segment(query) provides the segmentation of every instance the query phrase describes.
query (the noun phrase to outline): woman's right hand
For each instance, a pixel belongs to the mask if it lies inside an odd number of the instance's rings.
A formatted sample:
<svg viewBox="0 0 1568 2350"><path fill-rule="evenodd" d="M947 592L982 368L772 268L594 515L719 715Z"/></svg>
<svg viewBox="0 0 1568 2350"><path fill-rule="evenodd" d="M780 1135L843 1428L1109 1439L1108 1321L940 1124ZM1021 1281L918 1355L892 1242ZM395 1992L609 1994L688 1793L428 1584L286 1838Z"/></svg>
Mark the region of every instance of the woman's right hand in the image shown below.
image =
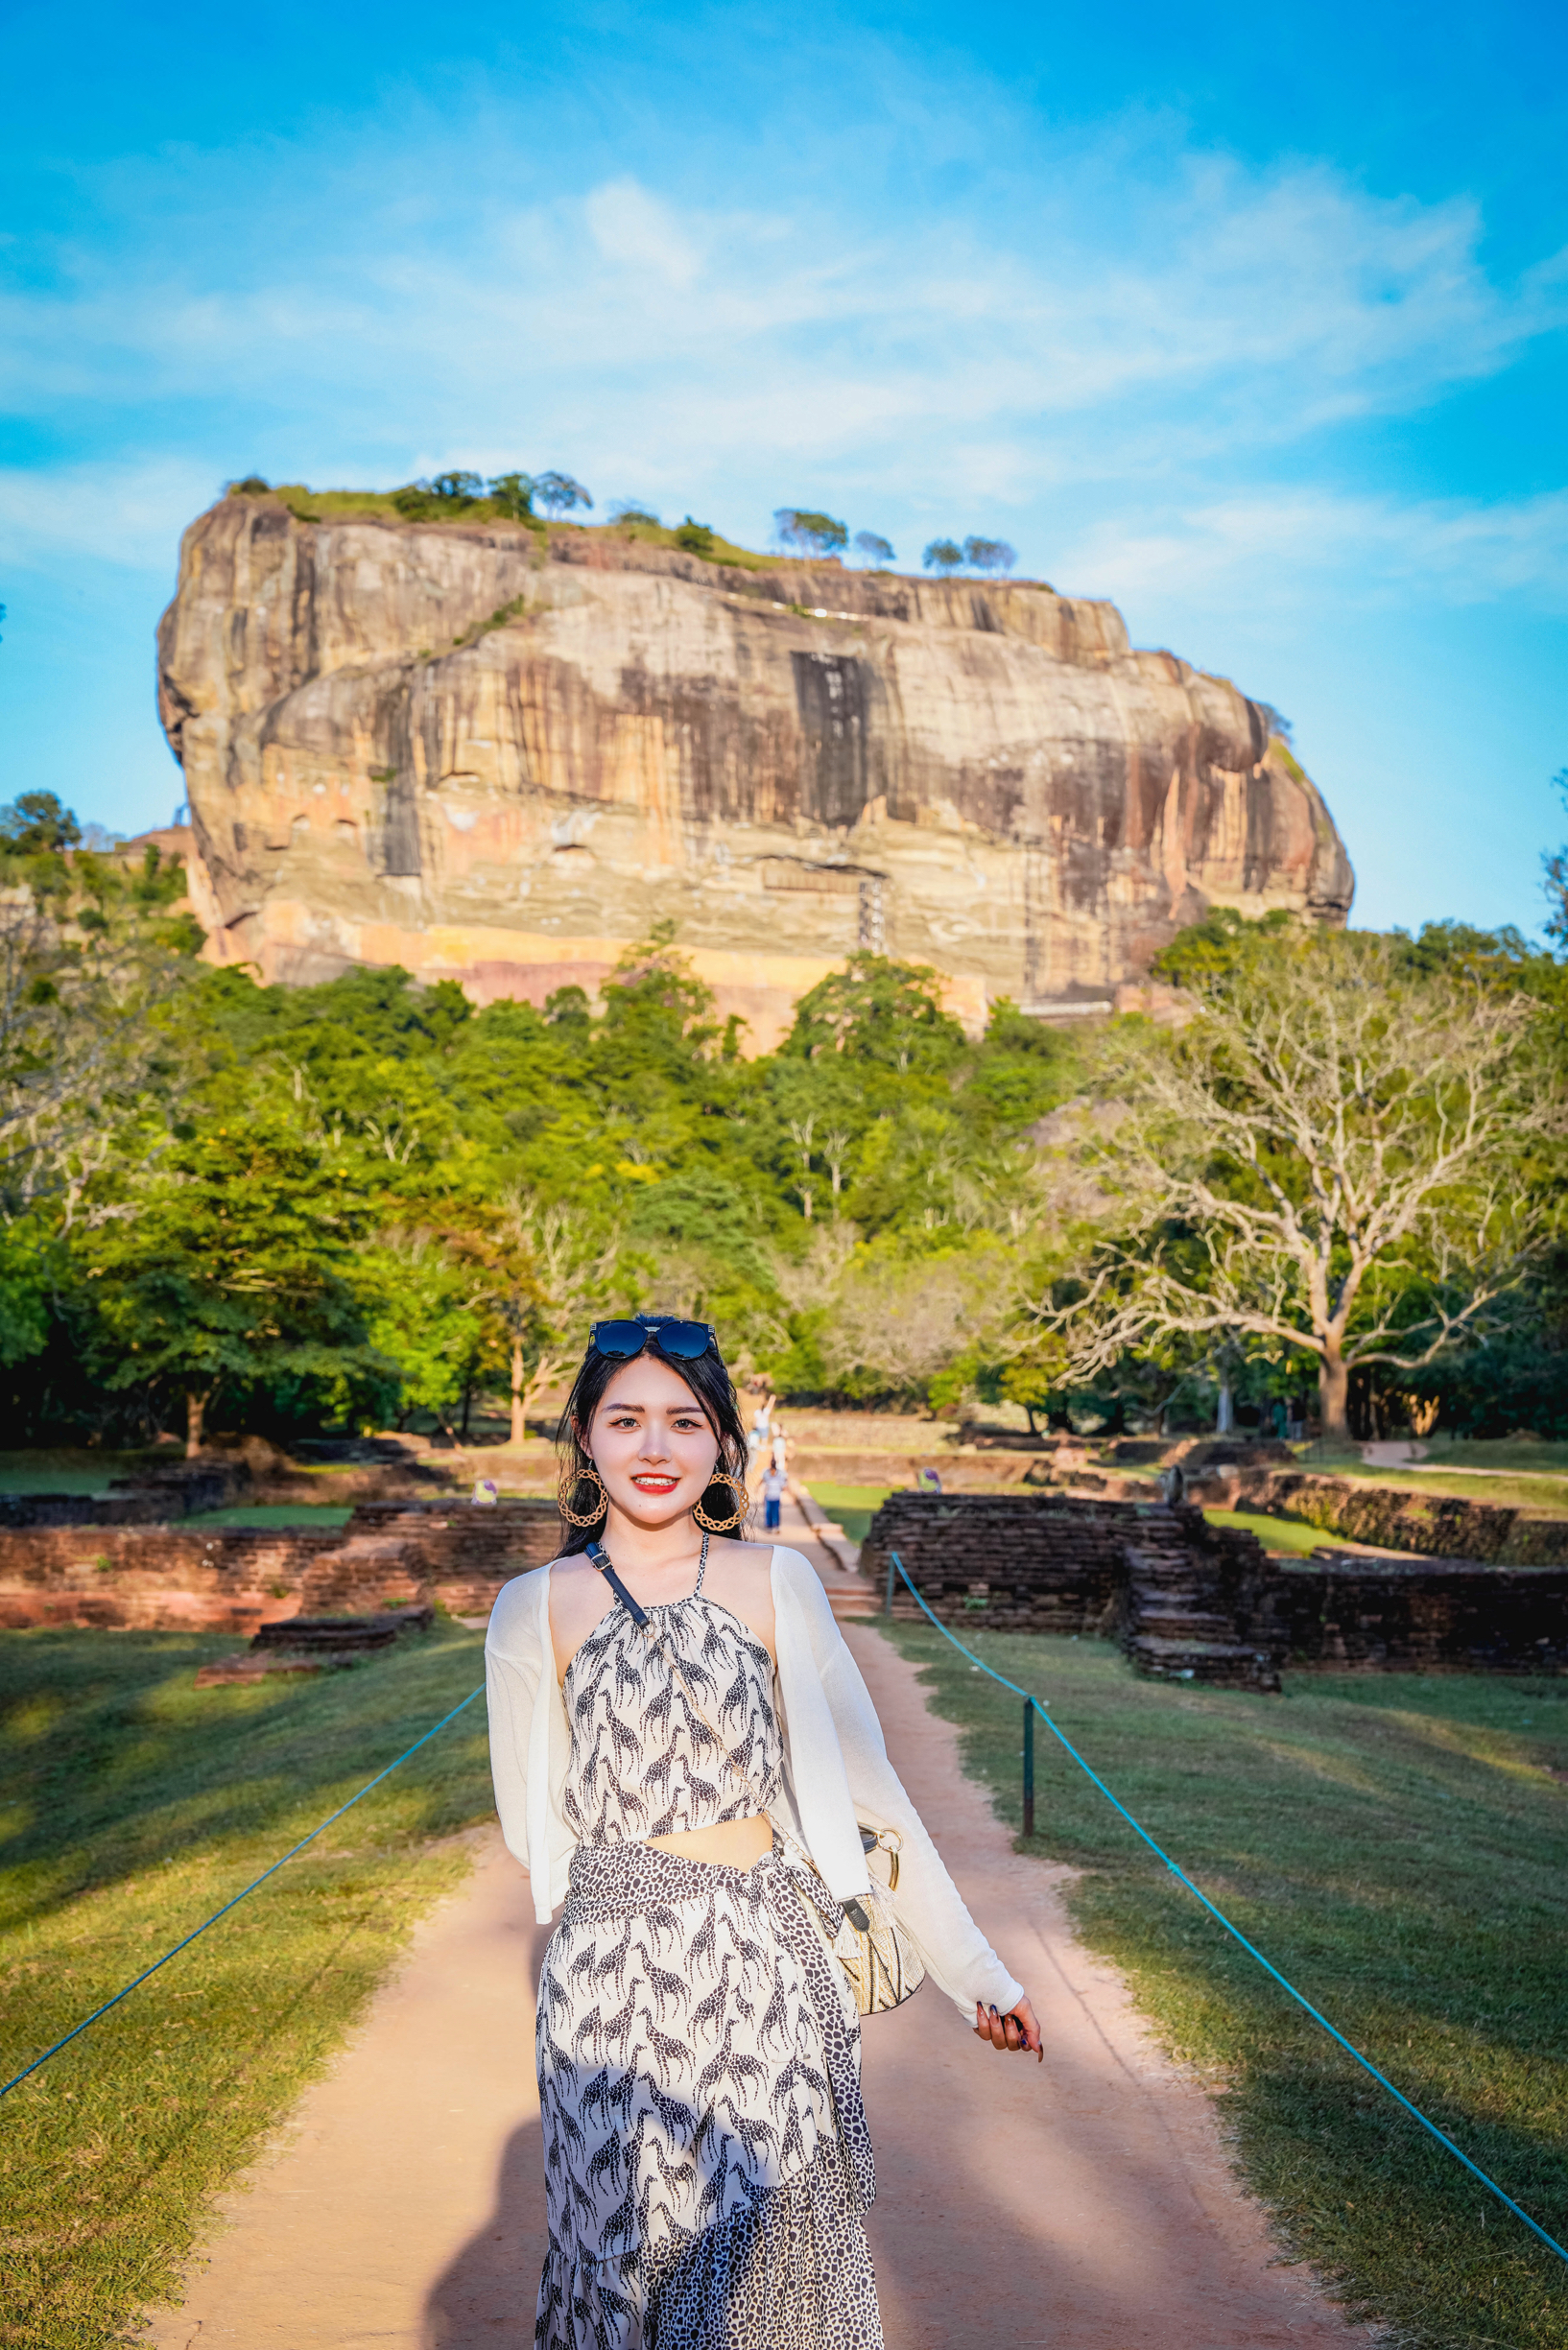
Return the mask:
<svg viewBox="0 0 1568 2350"><path fill-rule="evenodd" d="M994 2005L988 2007L977 2002L975 2033L1002 2053L1035 2053L1038 2061L1044 2062L1041 2031L1028 1996L1020 1999L1007 2015L1000 2015Z"/></svg>

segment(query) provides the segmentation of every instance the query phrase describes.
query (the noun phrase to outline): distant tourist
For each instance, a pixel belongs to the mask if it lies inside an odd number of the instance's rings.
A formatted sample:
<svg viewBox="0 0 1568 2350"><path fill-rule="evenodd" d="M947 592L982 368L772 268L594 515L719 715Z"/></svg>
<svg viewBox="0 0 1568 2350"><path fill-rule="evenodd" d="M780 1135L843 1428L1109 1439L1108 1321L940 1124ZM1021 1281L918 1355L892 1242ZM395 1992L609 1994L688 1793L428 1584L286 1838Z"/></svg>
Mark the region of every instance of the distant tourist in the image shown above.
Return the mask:
<svg viewBox="0 0 1568 2350"><path fill-rule="evenodd" d="M883 1912L991 2049L1039 2052L1040 2030L1029 2000L975 1926L886 1758L881 1729L818 1576L798 1551L745 1543L747 1432L712 1331L703 1323L646 1316L596 1324L561 1423L560 1515L575 1532L563 1555L502 1588L486 1641L495 1799L509 1848L530 1872L537 1919L565 1905L544 1955L537 2008L537 2055L548 2243L537 2302L536 2350L635 2350L652 2343L740 2350L881 2350L883 2334L864 2218L876 2191L861 2092L858 2002L834 1939ZM896 1896L867 1872L861 1822L886 1832L901 1855Z"/></svg>
<svg viewBox="0 0 1568 2350"><path fill-rule="evenodd" d="M789 1456L794 1447L781 1422L774 1421L772 1428L771 1446L772 1464L774 1470L781 1472L786 1469Z"/></svg>
<svg viewBox="0 0 1568 2350"><path fill-rule="evenodd" d="M747 1439L748 1465L765 1455L769 1444L772 1422L772 1414L775 1399L770 1394L758 1403Z"/></svg>
<svg viewBox="0 0 1568 2350"><path fill-rule="evenodd" d="M779 1530L781 1523L781 1504L788 1484L785 1471L775 1464L770 1467L763 1480L762 1485L765 1507L765 1531L775 1531Z"/></svg>

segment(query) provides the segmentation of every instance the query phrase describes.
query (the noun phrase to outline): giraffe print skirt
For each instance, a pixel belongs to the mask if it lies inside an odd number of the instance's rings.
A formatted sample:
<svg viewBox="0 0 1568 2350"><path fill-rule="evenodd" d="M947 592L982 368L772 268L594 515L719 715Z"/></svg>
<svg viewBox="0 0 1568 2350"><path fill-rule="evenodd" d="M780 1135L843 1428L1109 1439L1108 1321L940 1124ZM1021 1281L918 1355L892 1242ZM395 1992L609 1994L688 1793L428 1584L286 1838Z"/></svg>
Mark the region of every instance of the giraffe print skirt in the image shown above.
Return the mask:
<svg viewBox="0 0 1568 2350"><path fill-rule="evenodd" d="M874 2174L860 2092L859 2021L846 1980L804 1905L811 1886L829 1935L840 1923L824 1887L775 1839L775 1848L747 1871L701 1863L634 1842L578 1847L562 1918L547 1948L540 1983L536 2039L550 2231L535 2336L538 2350L881 2350L883 2338L863 2214L874 2197Z"/></svg>

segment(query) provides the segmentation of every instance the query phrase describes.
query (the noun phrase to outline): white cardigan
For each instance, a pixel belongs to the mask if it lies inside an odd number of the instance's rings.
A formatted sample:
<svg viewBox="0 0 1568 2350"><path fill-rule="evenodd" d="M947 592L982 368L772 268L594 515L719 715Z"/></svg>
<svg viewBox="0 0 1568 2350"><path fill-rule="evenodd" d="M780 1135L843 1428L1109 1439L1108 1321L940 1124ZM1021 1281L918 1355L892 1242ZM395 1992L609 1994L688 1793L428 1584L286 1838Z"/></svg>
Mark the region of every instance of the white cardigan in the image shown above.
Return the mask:
<svg viewBox="0 0 1568 2350"><path fill-rule="evenodd" d="M825 1591L807 1560L792 1549L774 1547L771 1574L776 1628L778 1702L785 1755L784 1790L772 1816L805 1848L837 1900L864 1893L869 1882L858 1823L896 1831L902 1843L896 1910L934 1980L966 2014L978 2000L1007 2013L1024 1994L976 1927L887 1757L882 1730L862 1676L835 1621ZM536 1919L546 1923L565 1894L576 1840L561 1813L571 1737L555 1661L549 1620L550 1566L509 1581L496 1599L486 1642L490 1747L496 1804L506 1844L531 1875Z"/></svg>

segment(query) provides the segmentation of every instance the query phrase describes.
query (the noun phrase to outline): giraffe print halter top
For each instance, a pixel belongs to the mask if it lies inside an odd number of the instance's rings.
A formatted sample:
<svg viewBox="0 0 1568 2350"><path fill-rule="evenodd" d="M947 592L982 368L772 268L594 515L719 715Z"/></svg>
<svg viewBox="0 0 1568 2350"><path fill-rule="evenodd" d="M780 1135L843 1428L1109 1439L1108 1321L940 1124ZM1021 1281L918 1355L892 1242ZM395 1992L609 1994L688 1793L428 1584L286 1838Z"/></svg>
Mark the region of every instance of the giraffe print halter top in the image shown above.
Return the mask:
<svg viewBox="0 0 1568 2350"><path fill-rule="evenodd" d="M705 1549L696 1588L688 1598L646 1609L650 1624L640 1628L618 1601L575 1653L562 1685L572 1743L562 1796L562 1816L582 1844L601 1846L663 1837L765 1813L778 1799L783 1770L782 1739L773 1700L774 1667L763 1643L738 1618L703 1593Z"/></svg>

